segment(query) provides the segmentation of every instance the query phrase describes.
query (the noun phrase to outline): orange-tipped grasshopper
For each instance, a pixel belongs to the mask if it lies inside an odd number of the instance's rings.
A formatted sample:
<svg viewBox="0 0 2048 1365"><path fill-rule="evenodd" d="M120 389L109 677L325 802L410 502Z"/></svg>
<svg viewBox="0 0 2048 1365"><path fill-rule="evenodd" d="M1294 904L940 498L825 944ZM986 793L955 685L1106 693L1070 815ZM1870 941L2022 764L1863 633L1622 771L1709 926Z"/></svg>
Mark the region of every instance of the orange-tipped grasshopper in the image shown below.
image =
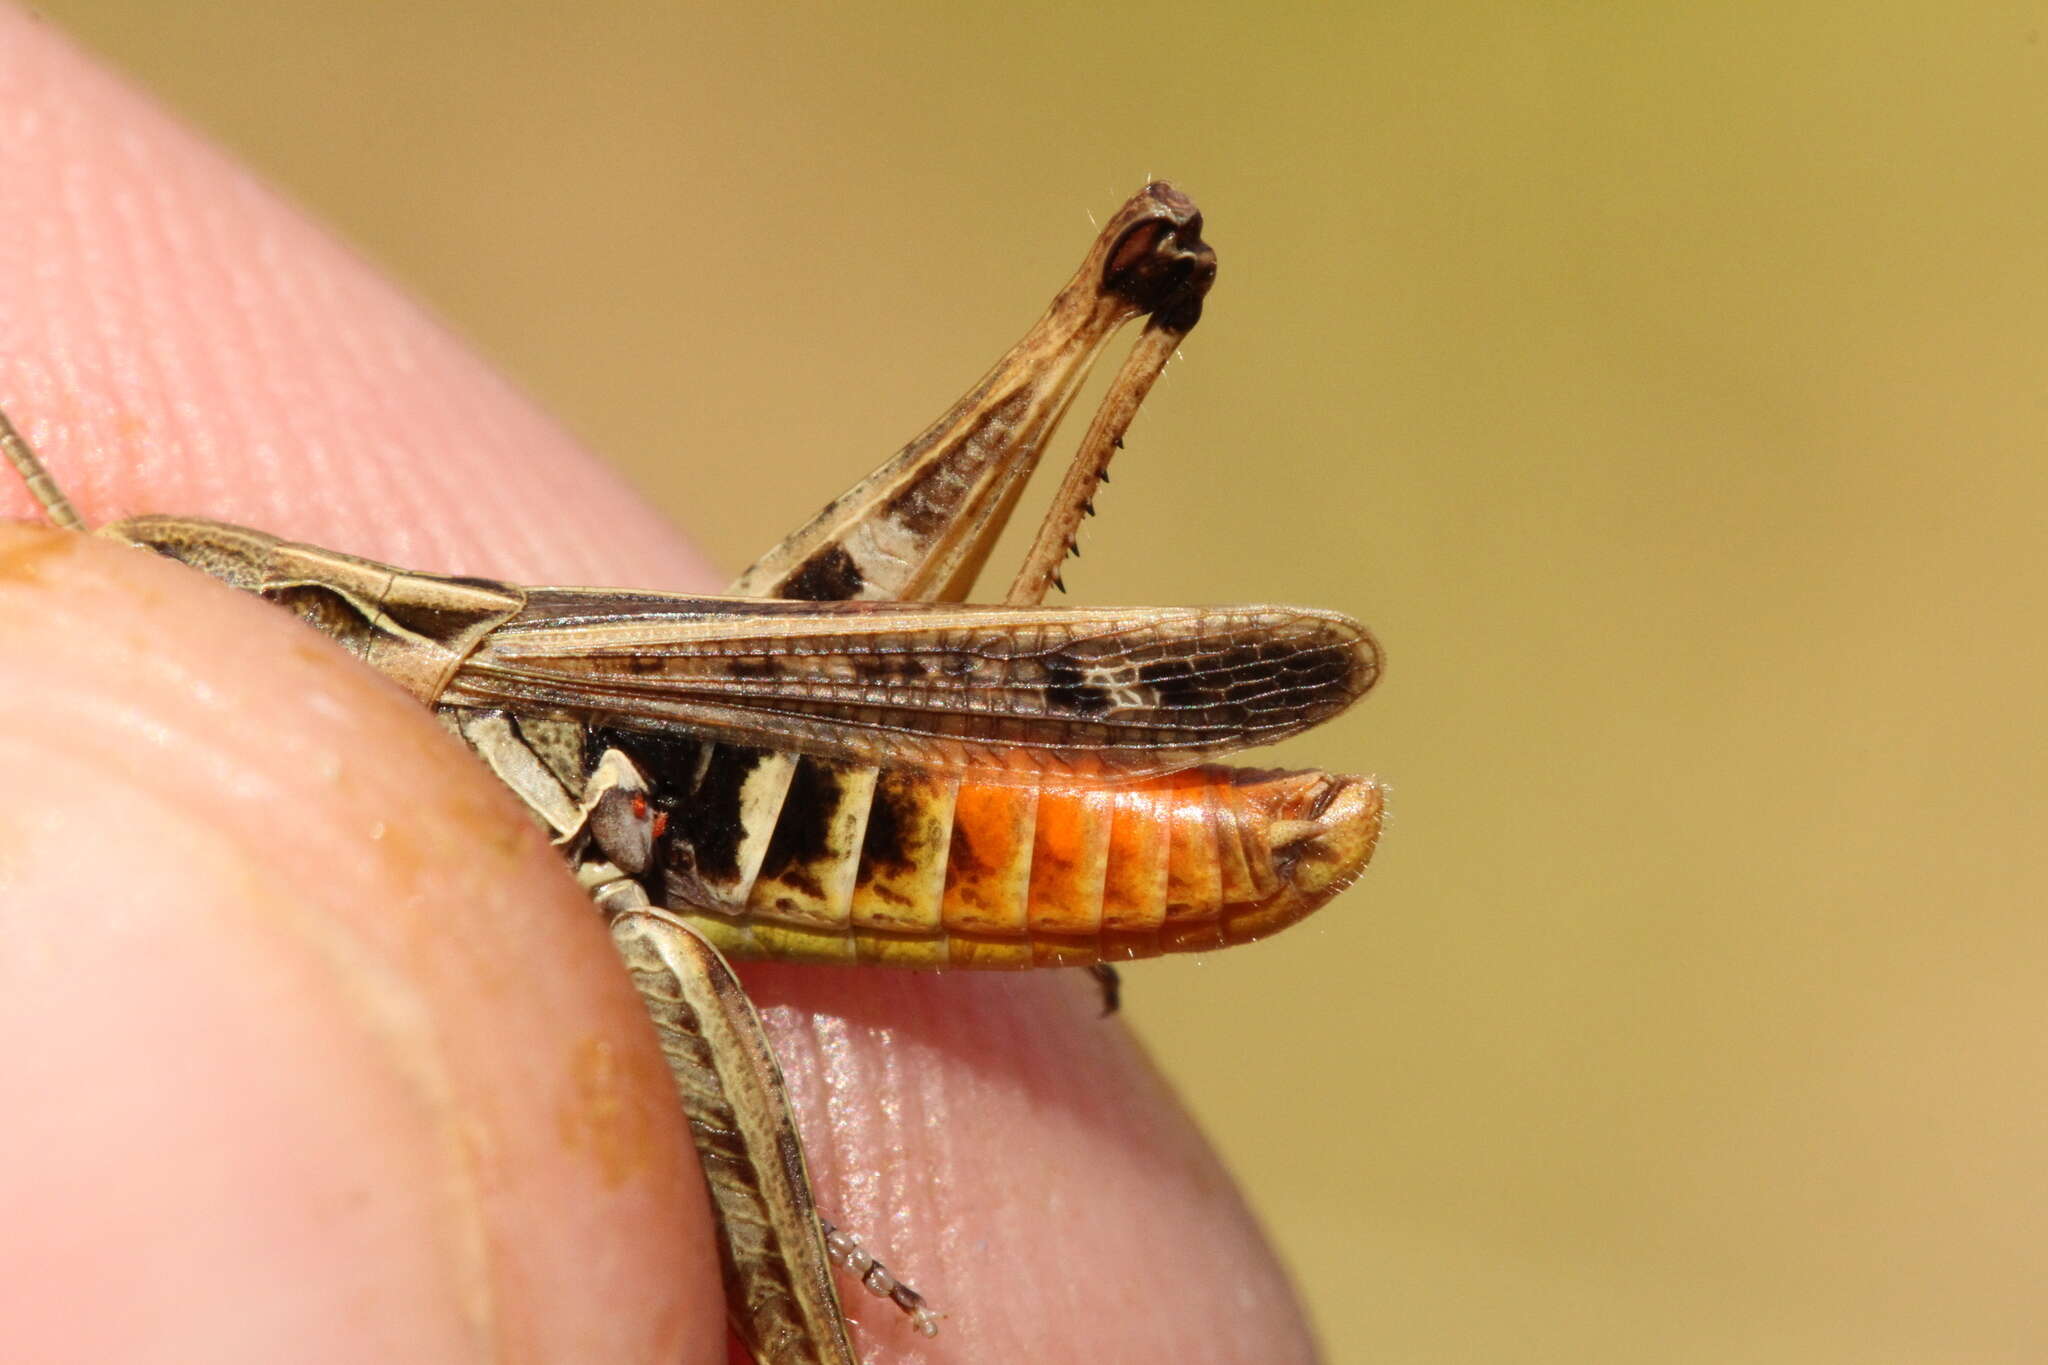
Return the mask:
<svg viewBox="0 0 2048 1365"><path fill-rule="evenodd" d="M1041 605L1140 402L1198 316L1216 268L1192 202L1154 183L1117 211L1077 273L1026 337L934 426L742 574L729 597L516 585L424 575L194 517L134 516L97 533L166 556L286 607L430 706L528 806L602 910L654 1021L696 1136L716 1211L729 1306L737 1332L763 1362L854 1362L829 1266L846 1265L932 1332L935 1315L815 1210L782 1080L757 1018L721 955L849 964L987 968L1086 965L1242 943L1284 927L1337 894L1369 859L1380 827L1381 789L1369 778L1196 766L1216 754L1285 737L1331 717L1372 686L1380 659L1366 631L1340 615L1289 608L1056 609ZM1104 399L1004 606L962 606L1044 445L1110 334L1139 315L1150 320ZM83 531L84 522L3 415L0 442L54 523Z"/></svg>

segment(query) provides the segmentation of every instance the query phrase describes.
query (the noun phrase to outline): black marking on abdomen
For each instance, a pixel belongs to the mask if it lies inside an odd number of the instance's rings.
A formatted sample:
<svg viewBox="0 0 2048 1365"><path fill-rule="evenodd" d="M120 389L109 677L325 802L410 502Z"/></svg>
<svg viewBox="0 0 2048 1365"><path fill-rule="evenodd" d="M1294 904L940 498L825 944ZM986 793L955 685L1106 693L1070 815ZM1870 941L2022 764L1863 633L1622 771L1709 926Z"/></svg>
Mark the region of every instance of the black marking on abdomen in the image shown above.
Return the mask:
<svg viewBox="0 0 2048 1365"><path fill-rule="evenodd" d="M877 783L872 799L857 872L857 883L869 884L883 869L909 869L916 853L905 844L911 835L914 795L890 780L892 774L884 769Z"/></svg>
<svg viewBox="0 0 2048 1365"><path fill-rule="evenodd" d="M696 781L697 770L703 759L703 741L636 730L593 726L586 730L584 757L586 770L593 770L607 750L616 749L631 759L647 779L652 797L669 803L687 798Z"/></svg>
<svg viewBox="0 0 2048 1365"><path fill-rule="evenodd" d="M913 883L943 861L954 832L955 821L935 818L941 809L951 809L940 790L947 780L918 770L884 767L879 771L870 803L856 875L856 889L862 894L876 896L893 906L910 907L914 901L890 884L894 882Z"/></svg>
<svg viewBox="0 0 2048 1365"><path fill-rule="evenodd" d="M718 743L694 791L679 800L673 809L670 831L673 838L693 850L695 871L707 883L730 886L739 880L739 850L747 834L742 817L742 797L747 780L770 755L770 751Z"/></svg>
<svg viewBox="0 0 2048 1365"><path fill-rule="evenodd" d="M821 900L824 892L817 875L819 862L828 854L831 822L843 800L844 767L813 757L800 757L797 763L760 868L759 880L782 881L800 893Z"/></svg>

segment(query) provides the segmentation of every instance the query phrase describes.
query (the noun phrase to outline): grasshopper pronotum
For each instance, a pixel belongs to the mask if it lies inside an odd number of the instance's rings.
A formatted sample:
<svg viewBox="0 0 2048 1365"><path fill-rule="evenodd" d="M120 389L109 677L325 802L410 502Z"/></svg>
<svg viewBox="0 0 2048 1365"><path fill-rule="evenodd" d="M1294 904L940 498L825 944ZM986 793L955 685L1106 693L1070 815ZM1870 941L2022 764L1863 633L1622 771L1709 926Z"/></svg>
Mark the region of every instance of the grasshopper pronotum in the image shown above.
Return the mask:
<svg viewBox="0 0 2048 1365"><path fill-rule="evenodd" d="M1192 202L1159 183L1128 200L1033 330L933 427L756 563L724 598L507 584L424 575L194 517L137 516L102 526L97 534L169 557L286 607L428 705L527 805L603 912L657 1028L705 1163L735 1329L770 1364L853 1361L829 1267L838 1261L934 1331L931 1311L816 1213L779 1073L752 1009L720 954L853 964L987 968L1084 965L1240 943L1284 927L1332 897L1365 865L1379 833L1381 791L1372 779L1196 766L1215 754L1295 733L1342 710L1377 678L1378 651L1363 629L1340 615L1287 608L1057 609L1040 606L1139 403L1198 315L1215 270ZM1109 335L1140 314L1150 319L1087 433L1004 606L962 606L1046 441ZM3 415L0 442L53 523L82 531L86 524Z"/></svg>

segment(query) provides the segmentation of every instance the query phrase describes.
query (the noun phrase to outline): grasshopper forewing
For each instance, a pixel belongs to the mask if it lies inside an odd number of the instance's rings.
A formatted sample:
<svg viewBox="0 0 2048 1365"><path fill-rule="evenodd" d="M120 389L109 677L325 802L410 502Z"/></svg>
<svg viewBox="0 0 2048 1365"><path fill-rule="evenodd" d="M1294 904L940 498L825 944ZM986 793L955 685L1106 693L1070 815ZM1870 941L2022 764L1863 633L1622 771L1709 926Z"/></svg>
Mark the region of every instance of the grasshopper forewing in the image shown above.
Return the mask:
<svg viewBox="0 0 2048 1365"><path fill-rule="evenodd" d="M1064 609L1041 606L1140 402L1199 314L1216 268L1192 202L1156 183L1121 207L1043 319L940 421L748 569L727 597L516 585L425 575L192 517L134 516L99 530L283 605L433 708L526 804L606 915L667 1054L707 1172L735 1330L763 1362L854 1362L828 1264L837 1259L934 1331L923 1302L817 1215L776 1060L722 953L815 962L1000 968L1089 964L1245 942L1297 920L1348 884L1369 859L1380 827L1381 791L1372 779L1198 766L1217 754L1294 734L1343 710L1376 680L1380 658L1369 634L1344 616L1288 607ZM1110 334L1140 315L1149 321L1104 399L1003 607L962 606L1051 434ZM3 414L0 445L57 525L85 525Z"/></svg>

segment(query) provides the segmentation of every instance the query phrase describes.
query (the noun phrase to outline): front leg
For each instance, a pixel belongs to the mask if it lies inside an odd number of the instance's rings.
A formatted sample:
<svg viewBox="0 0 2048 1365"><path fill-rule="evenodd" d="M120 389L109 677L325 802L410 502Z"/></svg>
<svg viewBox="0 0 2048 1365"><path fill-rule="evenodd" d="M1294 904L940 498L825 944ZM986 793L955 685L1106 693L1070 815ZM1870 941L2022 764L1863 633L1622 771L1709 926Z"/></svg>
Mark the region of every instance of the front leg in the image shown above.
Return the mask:
<svg viewBox="0 0 2048 1365"><path fill-rule="evenodd" d="M652 807L648 777L624 752L610 747L594 763L571 837L588 840L576 877L611 919L613 939L652 1020L688 1120L711 1195L728 1303L744 1339L774 1362L853 1360L830 1267L836 1264L854 1274L871 1293L894 1301L923 1335L936 1336L938 1319L915 1290L901 1283L851 1236L819 1217L786 1089L762 1024L721 953L680 919L653 909L640 878L649 870L665 818Z"/></svg>
<svg viewBox="0 0 2048 1365"><path fill-rule="evenodd" d="M612 920L613 940L649 1012L683 1102L713 1203L728 1306L744 1339L767 1359L778 1362L857 1365L845 1328L826 1246L783 1082L755 1011L723 958L682 922L662 912L646 908L625 911Z"/></svg>

